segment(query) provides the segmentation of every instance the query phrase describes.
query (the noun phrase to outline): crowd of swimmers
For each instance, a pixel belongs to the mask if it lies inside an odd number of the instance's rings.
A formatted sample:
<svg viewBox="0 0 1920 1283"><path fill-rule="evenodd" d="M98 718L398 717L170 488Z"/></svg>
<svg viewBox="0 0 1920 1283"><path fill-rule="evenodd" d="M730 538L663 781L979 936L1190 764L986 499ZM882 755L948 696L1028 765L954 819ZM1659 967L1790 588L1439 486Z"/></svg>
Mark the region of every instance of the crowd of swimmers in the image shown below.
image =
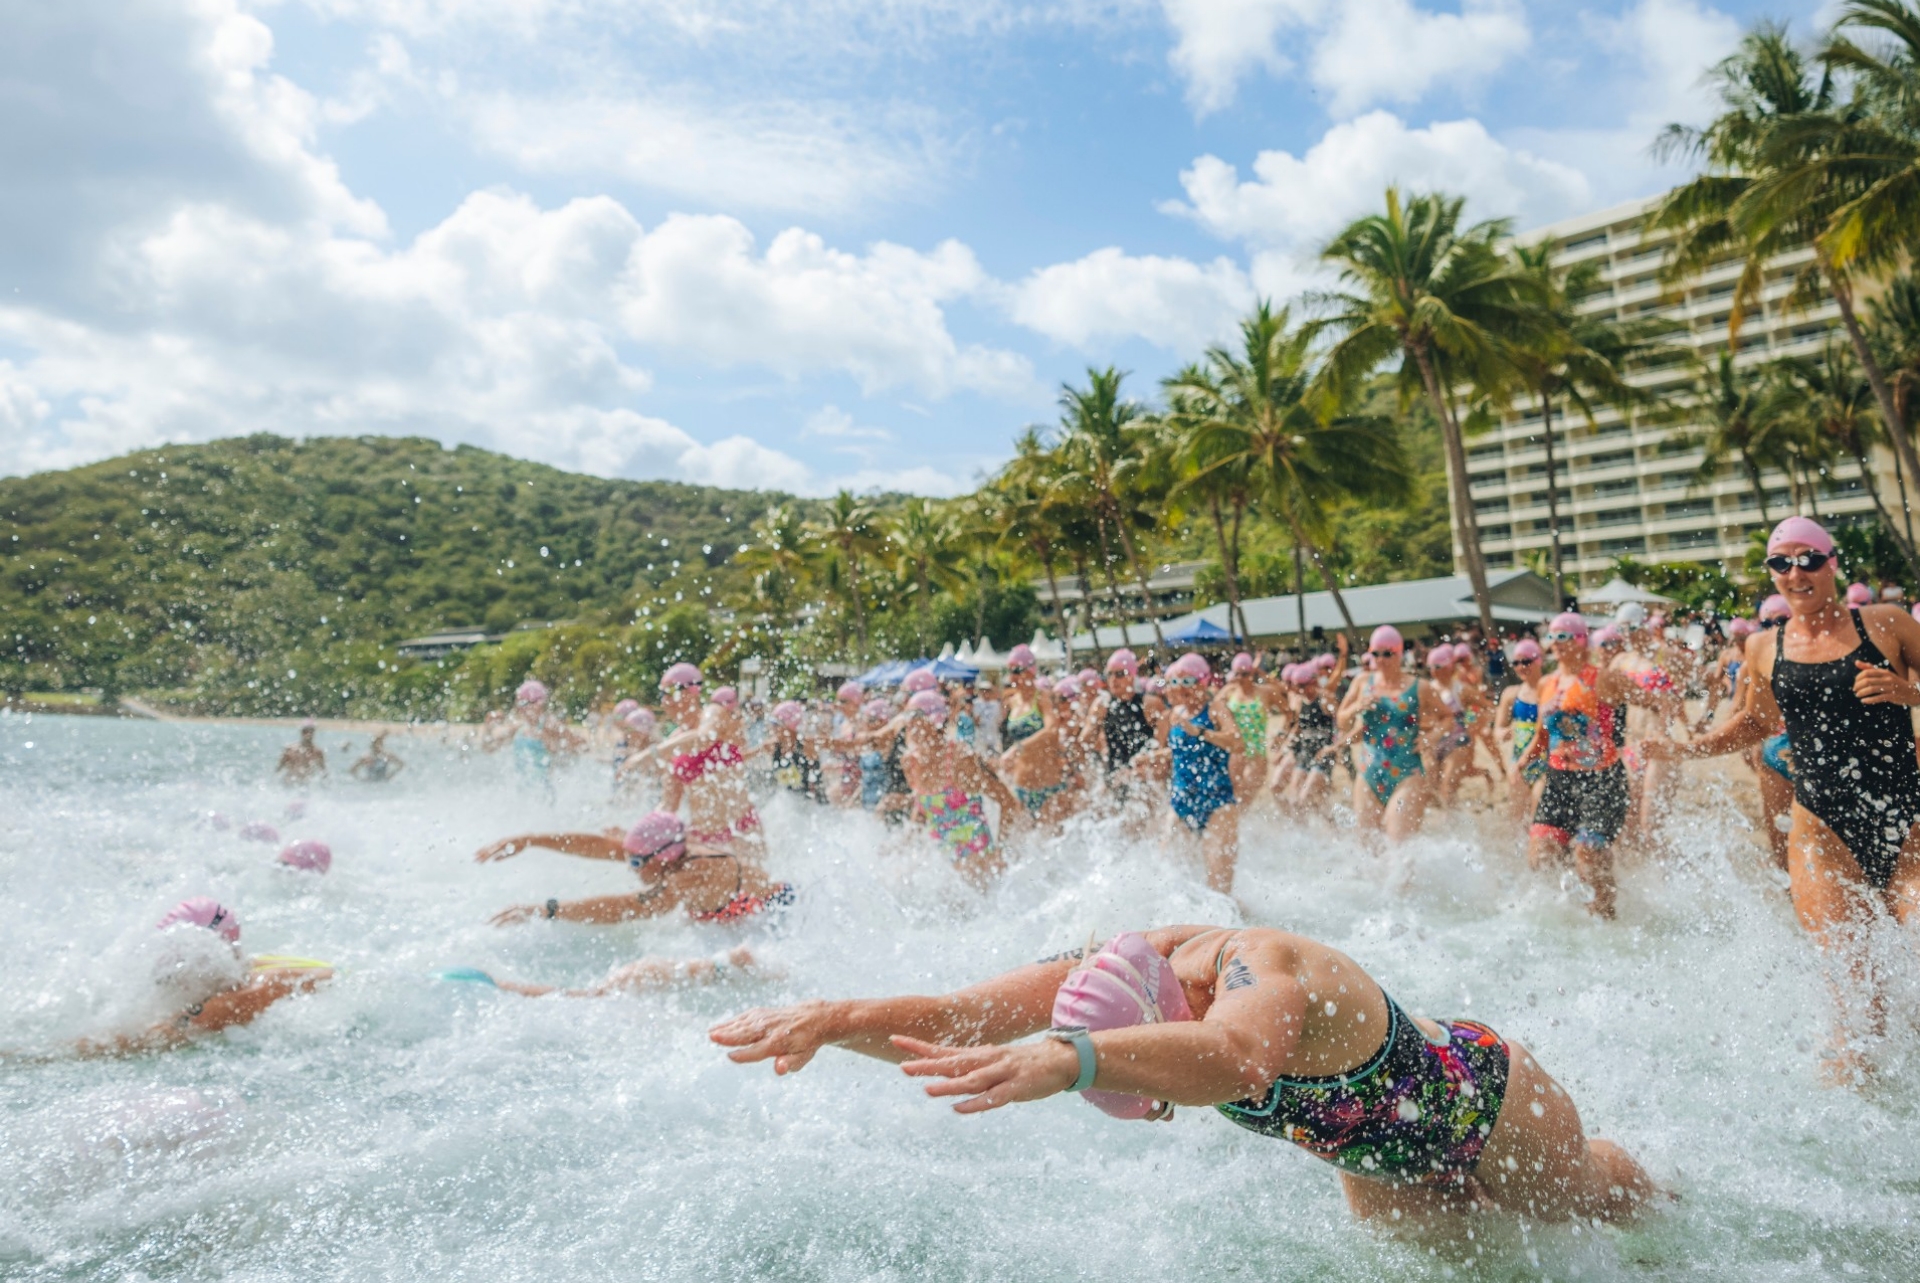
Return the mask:
<svg viewBox="0 0 1920 1283"><path fill-rule="evenodd" d="M1568 611L1532 634L1491 643L1470 634L1413 647L1393 626L1376 628L1356 656L1344 641L1273 670L1247 653L1219 667L1193 652L1156 667L1127 650L1051 680L1025 645L1009 652L1004 683L943 682L923 667L886 694L848 682L829 699L761 704L683 662L666 670L652 709L626 700L592 728L570 726L531 679L482 735L537 783L562 759L611 748L615 794L642 814L621 828L524 832L488 842L474 857L487 864L538 850L628 866L633 880L598 896L506 905L493 921L605 924L670 915L736 930L774 921L807 891L772 876L759 804L778 789L804 805L867 810L896 827L894 840L984 890L1078 816L1135 839L1155 839L1223 897L1235 891L1242 816L1265 809L1291 827L1349 822L1376 847L1407 841L1439 810L1464 809L1511 841L1516 870L1569 871L1587 910L1603 923L1618 915L1618 853L1661 850L1683 759L1745 754L1758 778L1766 856L1780 864L1797 917L1833 969L1837 1014L1827 1076L1852 1082L1871 1070L1863 1048L1886 1018L1866 949L1877 920L1909 921L1920 904L1920 759L1910 710L1920 705L1920 616L1860 585L1840 587L1831 536L1816 522L1795 516L1772 531L1765 560L1775 591L1751 618L1671 620L1629 603L1601 628ZM734 1058L793 1073L829 1045L895 1061L964 1114L1074 1091L1121 1119L1165 1118L1176 1106L1213 1106L1235 1124L1297 1144L1337 1167L1357 1215L1428 1223L1495 1206L1546 1219L1623 1217L1648 1203L1655 1185L1621 1147L1588 1137L1569 1095L1523 1047L1483 1024L1411 1015L1355 962L1330 946L1277 929L1162 925L1065 952L944 996L813 1002L743 1013L710 1031ZM87 1051L153 1048L241 1021L325 978L320 964L272 959L240 972L167 1023ZM571 996L595 996L757 971L754 953L740 945L704 961L642 960ZM238 923L223 905L188 900L162 926L217 935L237 952ZM462 968L445 974L532 996L557 991Z"/></svg>

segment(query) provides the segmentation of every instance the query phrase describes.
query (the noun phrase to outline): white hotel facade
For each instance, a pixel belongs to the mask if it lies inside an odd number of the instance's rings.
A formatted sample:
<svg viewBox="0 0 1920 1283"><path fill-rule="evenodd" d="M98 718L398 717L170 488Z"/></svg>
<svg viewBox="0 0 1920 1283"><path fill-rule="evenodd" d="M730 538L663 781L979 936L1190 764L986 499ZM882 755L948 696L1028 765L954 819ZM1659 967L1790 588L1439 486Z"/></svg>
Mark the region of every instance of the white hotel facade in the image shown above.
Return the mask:
<svg viewBox="0 0 1920 1283"><path fill-rule="evenodd" d="M1593 423L1564 403L1553 406L1556 486L1565 570L1577 587L1597 586L1620 555L1646 561L1739 561L1761 517L1749 484L1736 466L1728 463L1711 482L1697 482L1703 453L1686 447L1687 424L1641 425L1613 410L1597 410ZM1690 346L1709 366L1727 343L1730 305L1741 264L1729 260L1679 284L1662 284L1660 273L1671 237L1643 232L1642 221L1657 197L1557 223L1522 236L1525 243L1552 242L1559 265L1599 262L1603 286L1580 303L1580 310L1627 320L1650 316L1668 317L1686 326L1669 341ZM1535 551L1550 555L1545 459L1539 404L1520 401L1494 430L1467 442L1469 480L1489 569L1524 566ZM1817 351L1841 323L1835 304L1794 311L1786 308L1793 273L1812 256L1804 249L1769 263L1761 306L1743 317L1736 360L1743 365ZM1875 510L1854 463L1846 460L1822 481L1818 509L1826 519L1870 518ZM1641 387L1678 389L1691 375L1684 363L1632 376ZM1764 475L1769 514L1777 519L1792 510L1787 478L1778 472ZM1890 457L1883 459L1881 493L1891 499L1895 492Z"/></svg>

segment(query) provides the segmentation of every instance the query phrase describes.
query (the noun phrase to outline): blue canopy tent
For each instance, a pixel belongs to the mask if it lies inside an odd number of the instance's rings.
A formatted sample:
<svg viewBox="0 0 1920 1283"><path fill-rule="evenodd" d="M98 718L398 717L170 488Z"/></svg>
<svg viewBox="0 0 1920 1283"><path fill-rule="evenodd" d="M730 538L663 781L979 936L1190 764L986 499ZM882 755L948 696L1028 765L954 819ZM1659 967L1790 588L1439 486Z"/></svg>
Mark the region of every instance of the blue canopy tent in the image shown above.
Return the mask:
<svg viewBox="0 0 1920 1283"><path fill-rule="evenodd" d="M1164 639L1169 643L1196 644L1200 645L1229 643L1240 640L1238 636L1204 618L1195 618L1178 629L1164 633Z"/></svg>
<svg viewBox="0 0 1920 1283"><path fill-rule="evenodd" d="M885 662L854 679L867 688L897 686L907 673L918 667L924 666L928 661L923 659L914 661L898 660Z"/></svg>
<svg viewBox="0 0 1920 1283"><path fill-rule="evenodd" d="M936 659L931 666L934 676L941 681L971 682L977 679L980 673L979 669L952 659Z"/></svg>

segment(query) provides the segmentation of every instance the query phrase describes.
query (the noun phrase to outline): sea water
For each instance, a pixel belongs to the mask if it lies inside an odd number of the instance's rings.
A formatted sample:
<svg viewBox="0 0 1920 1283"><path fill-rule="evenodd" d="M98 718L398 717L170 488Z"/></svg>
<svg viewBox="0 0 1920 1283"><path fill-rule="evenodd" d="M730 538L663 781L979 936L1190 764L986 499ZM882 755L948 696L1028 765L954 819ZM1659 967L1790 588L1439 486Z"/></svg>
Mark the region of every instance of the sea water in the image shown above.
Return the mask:
<svg viewBox="0 0 1920 1283"><path fill-rule="evenodd" d="M798 886L801 901L777 935L671 923L488 925L501 906L628 888L625 867L536 852L482 867L474 848L514 831L621 824L643 803L613 801L604 763L556 772L554 793L516 781L511 762L420 735L393 742L410 769L377 787L344 779L343 732L322 731L334 778L296 793L271 783L285 728L4 716L0 729L0 1048L36 1053L100 1030L147 980L126 959L165 910L186 895L209 894L238 910L247 950L325 958L341 970L326 988L185 1050L107 1060L0 1061L0 1279L726 1279L867 1280L1904 1279L1920 1278L1920 1120L1911 939L1881 942L1893 999L1879 1082L1862 1092L1822 1087L1816 1070L1830 1012L1825 976L1729 784L1690 782L1673 825L1672 852L1627 867L1618 922L1590 921L1565 877L1530 874L1491 812L1445 817L1401 853L1373 855L1335 823L1248 822L1236 902L1206 891L1197 866L1110 826L1083 822L1030 847L992 891L971 891L932 852L861 815L772 800L764 808L773 874ZM729 1064L704 1031L730 1011L806 998L939 991L1122 928L1181 922L1268 923L1345 949L1413 1011L1479 1019L1526 1046L1569 1088L1589 1128L1636 1153L1674 1199L1627 1229L1484 1222L1468 1247L1439 1255L1355 1225L1326 1166L1197 1108L1158 1124L1118 1122L1069 1097L962 1118L887 1065L831 1050L795 1077ZM604 1000L526 999L432 975L454 965L550 984L583 984L639 956L705 957L744 938L780 976ZM237 836L249 820L331 844L336 863L325 878L277 870L273 846Z"/></svg>

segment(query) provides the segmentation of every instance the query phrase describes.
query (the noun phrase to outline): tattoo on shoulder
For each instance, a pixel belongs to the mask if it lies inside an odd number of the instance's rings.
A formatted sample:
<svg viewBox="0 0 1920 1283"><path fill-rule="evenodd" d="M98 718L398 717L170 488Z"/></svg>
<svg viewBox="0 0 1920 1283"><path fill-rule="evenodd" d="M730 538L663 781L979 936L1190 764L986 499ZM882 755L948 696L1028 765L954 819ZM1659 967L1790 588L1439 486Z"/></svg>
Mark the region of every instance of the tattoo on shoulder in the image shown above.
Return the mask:
<svg viewBox="0 0 1920 1283"><path fill-rule="evenodd" d="M1223 974L1223 988L1228 991L1255 986L1257 981L1250 968L1242 960L1236 959L1228 964Z"/></svg>
<svg viewBox="0 0 1920 1283"><path fill-rule="evenodd" d="M1077 960L1083 959L1086 955L1085 947L1079 947L1050 954L1037 959L1036 963L1047 963L1070 959Z"/></svg>

